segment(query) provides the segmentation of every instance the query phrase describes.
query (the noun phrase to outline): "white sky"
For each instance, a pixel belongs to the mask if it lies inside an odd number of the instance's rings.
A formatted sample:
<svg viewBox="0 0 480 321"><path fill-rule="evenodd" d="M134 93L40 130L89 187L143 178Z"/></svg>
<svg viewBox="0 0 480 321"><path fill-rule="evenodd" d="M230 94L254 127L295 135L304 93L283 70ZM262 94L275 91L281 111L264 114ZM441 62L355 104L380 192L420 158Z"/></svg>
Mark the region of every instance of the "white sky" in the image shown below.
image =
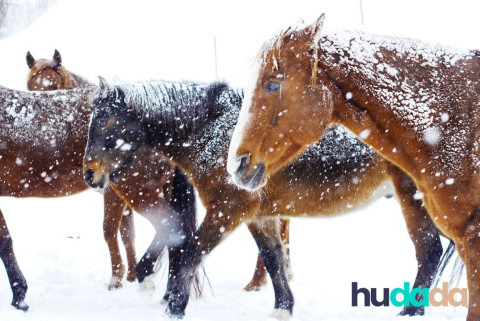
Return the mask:
<svg viewBox="0 0 480 321"><path fill-rule="evenodd" d="M322 12L326 12L325 29L358 29L375 33L410 37L467 48L480 48L478 17L480 2L474 1L363 0L365 25L361 26L360 11L360 0L268 1L163 1L60 0L57 4L26 30L0 42L0 84L24 90L27 71L24 54L30 49L36 58L51 57L55 48L60 50L66 67L95 81L98 74L110 79L117 77L123 80L158 79L211 81L215 79L213 37L217 37L218 67L219 77L241 87L248 78L248 68L262 43L277 31L303 18L307 23L316 19Z"/></svg>

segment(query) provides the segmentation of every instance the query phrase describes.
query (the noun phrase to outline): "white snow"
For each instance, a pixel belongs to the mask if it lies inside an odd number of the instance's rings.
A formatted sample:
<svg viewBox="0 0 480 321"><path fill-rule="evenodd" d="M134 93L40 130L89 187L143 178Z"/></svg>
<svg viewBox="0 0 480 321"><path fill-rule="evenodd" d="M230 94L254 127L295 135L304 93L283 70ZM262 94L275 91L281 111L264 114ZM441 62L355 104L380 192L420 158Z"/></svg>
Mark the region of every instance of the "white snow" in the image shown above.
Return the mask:
<svg viewBox="0 0 480 321"><path fill-rule="evenodd" d="M85 0L81 1L61 1L29 28L18 34L0 41L0 85L25 90L26 67L25 56L28 49L37 59L51 56L55 47L60 50L66 68L95 81L98 74L123 80L157 79L214 81L213 36L217 38L219 76L239 87L244 87L248 74L244 71L249 68L261 44L275 31L302 17L307 21L313 21L326 10L326 26L341 29L361 28L358 5L336 0L320 1L258 1L226 2L174 1L164 2L146 1ZM11 293L4 268L0 268L0 319L11 321L87 321L168 320L163 313L165 307L159 304L165 288L166 273L163 267L155 280L157 286L155 292L141 292L136 284L124 283L124 288L117 291L106 291L110 275L110 262L102 231L102 197L93 190L75 196L53 199L23 199L1 198L1 206L13 239L16 255L29 284L29 290L26 300L30 307L28 314L10 308ZM398 308L351 307L351 282L357 281L361 287L394 288L413 280L416 270L414 252L397 203L394 199L382 199L362 210L332 219L298 219L291 221L291 248L294 279L291 284L295 299L294 317L298 320L391 320L399 312ZM214 292L206 287L204 299L192 299L187 309L186 321L221 320L264 320L273 310L273 292L270 284L260 292L246 293L242 289L250 279L256 259L256 247L246 228L242 227L235 232L206 259L205 266ZM453 5L452 1L364 0L365 31L418 38L469 48L480 47L480 38L474 37L480 4L475 1L460 0ZM427 308L428 317L414 319L429 321L465 320L465 308ZM143 218L135 216L137 257L141 256L153 236L153 229ZM29 117L35 117L26 107L22 112ZM7 106L7 111L15 113L13 106ZM465 288L464 278L460 285Z"/></svg>

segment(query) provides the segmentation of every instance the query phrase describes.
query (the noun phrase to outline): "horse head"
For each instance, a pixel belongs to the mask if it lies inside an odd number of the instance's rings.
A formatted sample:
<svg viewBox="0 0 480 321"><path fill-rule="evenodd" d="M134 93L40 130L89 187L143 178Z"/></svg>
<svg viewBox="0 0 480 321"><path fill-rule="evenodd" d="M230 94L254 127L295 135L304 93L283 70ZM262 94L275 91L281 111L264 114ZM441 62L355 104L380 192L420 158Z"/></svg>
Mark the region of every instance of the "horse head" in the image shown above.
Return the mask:
<svg viewBox="0 0 480 321"><path fill-rule="evenodd" d="M258 65L251 88L247 89L238 121L230 145L228 161L228 170L236 184L245 189L254 190L263 186L269 176L276 172L301 153L307 145L316 142L324 133L330 121L333 108L330 85L327 74L317 71L318 63L317 49L324 19L324 14L313 24L301 29L289 28L264 44L257 59Z"/></svg>
<svg viewBox="0 0 480 321"><path fill-rule="evenodd" d="M130 167L135 157L135 153L138 149L145 141L145 135L142 129L142 123L125 101L125 95L121 88L109 85L102 77L99 77L100 81L99 90L97 95L93 101L94 111L91 118L88 133L88 138L84 160L84 178L91 187L98 188L103 188L107 187L109 183L115 181L124 171Z"/></svg>
<svg viewBox="0 0 480 321"><path fill-rule="evenodd" d="M62 59L58 50L55 50L52 60L43 59L35 60L33 56L30 52L27 52L26 58L27 64L30 69L30 72L27 81L27 89L33 91L45 91L63 89L72 89L69 72L62 66Z"/></svg>

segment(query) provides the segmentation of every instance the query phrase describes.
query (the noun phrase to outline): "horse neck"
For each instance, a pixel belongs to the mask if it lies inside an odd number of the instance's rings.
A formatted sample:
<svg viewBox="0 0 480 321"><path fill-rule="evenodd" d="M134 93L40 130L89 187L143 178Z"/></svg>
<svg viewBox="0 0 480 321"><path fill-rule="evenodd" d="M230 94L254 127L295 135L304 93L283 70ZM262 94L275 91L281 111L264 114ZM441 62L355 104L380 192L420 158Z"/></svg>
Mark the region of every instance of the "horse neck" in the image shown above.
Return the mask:
<svg viewBox="0 0 480 321"><path fill-rule="evenodd" d="M175 91L175 95L167 95L161 99L163 105L154 112L144 109L141 117L144 121L144 127L147 134L147 143L160 151L187 172L200 171L219 164L222 166L227 157L230 138L241 107L242 98L240 93L229 88L221 89L219 93L212 89L214 85L209 87L194 85L177 84L170 93Z"/></svg>
<svg viewBox="0 0 480 321"><path fill-rule="evenodd" d="M454 148L457 144L468 146L466 131L470 130L472 106L479 105L475 93L480 92L480 85L476 76L480 70L477 58L467 52L459 52L449 48L426 44L406 39L370 36L364 34L334 33L323 38L320 43L319 67L326 72L331 81L330 88L335 94L334 121L345 125L388 159L399 165L412 175L418 175L417 170L428 167L429 159L418 157L420 155L430 155L432 147L428 143L429 135L440 133L438 147ZM453 92L457 90L463 93L464 104L450 104L458 99ZM453 160L456 156L454 151L449 159L442 160L452 165L452 170L458 165ZM441 121L445 114L451 118L449 122Z"/></svg>
<svg viewBox="0 0 480 321"><path fill-rule="evenodd" d="M95 86L94 84L85 78L76 74L72 72L68 71L69 82L70 84L70 88L85 88Z"/></svg>

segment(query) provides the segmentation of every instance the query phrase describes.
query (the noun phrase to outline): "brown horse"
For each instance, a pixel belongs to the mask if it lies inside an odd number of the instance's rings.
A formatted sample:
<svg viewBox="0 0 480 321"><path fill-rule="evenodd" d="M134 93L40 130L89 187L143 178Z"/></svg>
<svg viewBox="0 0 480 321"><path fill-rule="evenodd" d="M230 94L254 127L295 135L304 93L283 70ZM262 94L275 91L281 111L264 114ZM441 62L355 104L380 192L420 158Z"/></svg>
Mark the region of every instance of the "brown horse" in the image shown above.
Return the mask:
<svg viewBox="0 0 480 321"><path fill-rule="evenodd" d="M28 90L35 91L43 91L64 89L83 88L89 87L93 85L92 83L80 76L65 69L62 64L62 59L58 50L55 50L52 60L43 59L35 60L31 53L27 52L26 58L27 64L30 69L30 72L28 76L27 85Z"/></svg>
<svg viewBox="0 0 480 321"><path fill-rule="evenodd" d="M304 28L288 29L265 44L260 54L258 74L249 98L244 105L232 141L228 168L239 185L252 189L262 186L267 178L279 170L305 148L323 136L329 123L338 123L345 126L382 155L410 175L418 188L417 198L422 198L432 219L445 235L453 239L467 268L469 303L467 320L480 320L480 259L480 235L479 134L480 120L477 109L480 103L480 60L476 51L462 51L412 40L347 32L322 33L323 14L315 23Z"/></svg>
<svg viewBox="0 0 480 321"><path fill-rule="evenodd" d="M275 307L280 315L292 313L293 297L289 289L284 264L284 253L277 220L264 220L271 217L314 216L329 216L350 211L388 193L384 185L391 181L400 200L409 232L417 254L418 272L414 287L430 287L442 250L437 230L419 200L415 200L416 187L407 175L390 164L341 128L332 128L320 143L314 144L295 162L272 176L267 185L256 194L238 188L231 183L226 168L228 145L242 102L242 95L224 84L205 85L190 83L149 82L111 86L101 79L100 91L94 102L95 110L91 119L84 169L93 172L89 184L93 187L115 181L115 176L106 164L115 163L121 168L127 159L135 155L143 145L153 146L185 171L196 188L207 211L205 219L195 234L195 242L186 244L183 266L175 281L169 300L168 313L177 316L182 316L188 300L191 275L205 254L209 253L227 235L243 222L249 222L248 226L254 237L271 278L275 292ZM123 150L115 149L109 141L118 139L128 143L130 148ZM404 307L402 314L411 315L423 313L423 307Z"/></svg>
<svg viewBox="0 0 480 321"><path fill-rule="evenodd" d="M90 96L98 89L93 87L63 91L27 93L0 87L0 179L0 196L27 197L57 197L75 194L88 188L82 173L82 161L86 144L88 120L92 111ZM110 287L120 286L125 271L119 253L117 238L120 222L122 222L121 232L129 255L128 280L134 280L136 273L140 280L152 273L156 258L171 239L172 233L176 238L179 233L187 238L191 237L195 228L195 203L192 187L187 185L186 177L169 162L149 148L141 152L142 159L132 161L139 164L135 170L128 168L122 173L120 180L110 188L105 190L105 209L104 232L111 253L113 274ZM27 285L15 259L11 238L1 211L0 214L0 256L5 265L13 293L12 305L20 309L27 310L28 306L24 302ZM135 266L135 260L133 248L133 234L125 232L133 231L132 221L128 216L122 220L126 203L152 222L157 230L154 240L139 264ZM177 272L175 265L180 254L178 246L169 248L171 267L170 276ZM172 222L168 227L162 220L165 216L174 218L181 222ZM154 167L142 166L143 161L157 165Z"/></svg>
<svg viewBox="0 0 480 321"><path fill-rule="evenodd" d="M66 69L62 64L62 59L58 50L55 50L52 60L42 59L36 61L30 52L28 52L26 58L30 71L27 81L28 90L46 91L51 90L81 88L94 86L89 81L74 73ZM105 211L104 230L105 228L105 238L110 251L112 266L112 280L109 287L116 288L121 287L121 281L123 273L118 275L118 266L122 264L117 238L117 234L116 230L120 228L121 236L126 248L129 271L127 278L128 281L135 281L135 275L132 268L136 265L136 257L134 245L134 232L133 213L127 205L125 212L120 218L116 212L112 213L108 210ZM267 283L267 272L259 253L252 279L245 288L248 292L258 290ZM289 245L289 220L281 220L280 231L283 243ZM287 245L286 250L286 264L290 268L289 249ZM121 207L126 205L117 200L113 200ZM105 204L112 204L111 200L105 198ZM142 181L140 178L138 188L142 188ZM133 186L127 186L127 190L131 190ZM110 193L109 194L104 197L110 197L114 194ZM289 268L289 279L292 276ZM121 219L120 225L118 219Z"/></svg>

